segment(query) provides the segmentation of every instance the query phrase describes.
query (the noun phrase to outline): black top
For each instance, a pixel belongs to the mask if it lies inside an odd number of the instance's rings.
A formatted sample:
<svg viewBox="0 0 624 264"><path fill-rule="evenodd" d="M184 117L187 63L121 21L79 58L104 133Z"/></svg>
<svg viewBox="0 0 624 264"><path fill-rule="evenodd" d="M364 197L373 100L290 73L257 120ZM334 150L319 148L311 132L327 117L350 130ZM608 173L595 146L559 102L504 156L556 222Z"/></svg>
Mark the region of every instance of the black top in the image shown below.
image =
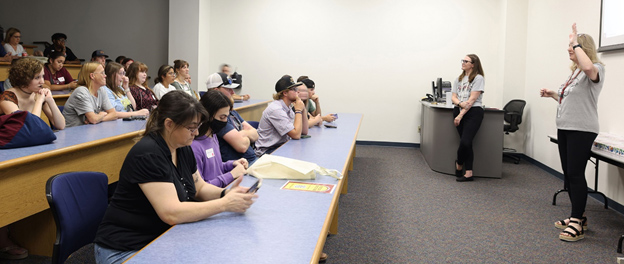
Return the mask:
<svg viewBox="0 0 624 264"><path fill-rule="evenodd" d="M139 183L158 182L172 182L175 186L180 201L193 201L196 193L192 175L197 169L196 163L191 146L177 148L178 165L176 169L171 160L172 156L166 143L160 134L154 133L144 137L136 144L132 148L127 155L120 172L118 185L97 232L95 242L106 248L123 251L137 250L142 248L171 227L160 219L147 198L139 187Z"/></svg>
<svg viewBox="0 0 624 264"><path fill-rule="evenodd" d="M65 46L66 53L65 51L66 61L73 61L77 60L77 58L70 48L66 47ZM48 58L49 54L56 51L54 45L49 45L44 51L44 56Z"/></svg>

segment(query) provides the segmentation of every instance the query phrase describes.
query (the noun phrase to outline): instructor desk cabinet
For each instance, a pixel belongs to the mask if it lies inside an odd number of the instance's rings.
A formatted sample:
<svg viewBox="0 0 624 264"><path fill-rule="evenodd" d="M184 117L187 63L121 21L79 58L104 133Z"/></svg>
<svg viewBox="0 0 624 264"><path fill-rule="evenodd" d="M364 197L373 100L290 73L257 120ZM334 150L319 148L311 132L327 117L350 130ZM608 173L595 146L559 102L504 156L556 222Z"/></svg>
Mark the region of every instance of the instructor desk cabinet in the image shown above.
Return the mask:
<svg viewBox="0 0 624 264"><path fill-rule="evenodd" d="M459 145L459 136L453 122L453 107L448 107L443 103L435 105L428 102L422 101L420 132L420 144L421 151L427 163L431 169L437 172L454 175L454 165L457 154L457 149ZM485 108L484 117L481 126L474 139L473 143L474 157L473 172L475 176L480 177L501 178L502 164L504 112L498 109Z"/></svg>

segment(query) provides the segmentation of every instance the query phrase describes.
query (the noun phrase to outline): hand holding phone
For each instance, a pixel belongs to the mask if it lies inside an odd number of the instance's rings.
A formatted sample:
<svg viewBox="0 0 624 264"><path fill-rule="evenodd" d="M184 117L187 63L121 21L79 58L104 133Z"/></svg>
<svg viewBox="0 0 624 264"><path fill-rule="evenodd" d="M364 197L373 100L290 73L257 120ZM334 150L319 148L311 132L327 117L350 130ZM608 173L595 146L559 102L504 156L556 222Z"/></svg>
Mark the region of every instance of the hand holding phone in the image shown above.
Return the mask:
<svg viewBox="0 0 624 264"><path fill-rule="evenodd" d="M261 179L259 179L248 189L247 193L253 193L257 192L257 191L261 186Z"/></svg>

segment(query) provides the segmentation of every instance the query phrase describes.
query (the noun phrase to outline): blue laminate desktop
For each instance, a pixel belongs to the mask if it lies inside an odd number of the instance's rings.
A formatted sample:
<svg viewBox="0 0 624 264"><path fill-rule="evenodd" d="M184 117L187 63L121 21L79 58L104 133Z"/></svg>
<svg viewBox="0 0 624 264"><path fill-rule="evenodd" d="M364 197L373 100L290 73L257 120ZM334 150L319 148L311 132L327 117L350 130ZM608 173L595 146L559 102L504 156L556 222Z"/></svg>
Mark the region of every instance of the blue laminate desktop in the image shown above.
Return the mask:
<svg viewBox="0 0 624 264"><path fill-rule="evenodd" d="M236 109L238 109L255 105L261 103L266 103L267 101L268 100L252 99L248 99L250 100L239 102L235 102L233 107ZM270 103L270 100L269 101Z"/></svg>
<svg viewBox="0 0 624 264"><path fill-rule="evenodd" d="M53 143L42 145L29 147L10 149L4 149L0 150L0 166L6 161L46 152L52 151L102 139L116 136L144 129L146 121L142 120L124 121L119 119L115 121L104 122L93 125L84 125L69 128L55 132L57 138Z"/></svg>
<svg viewBox="0 0 624 264"><path fill-rule="evenodd" d="M178 262L201 263L301 263L314 262L313 255L323 248L317 248L319 240L324 241L333 213L333 208L339 196L339 181L328 176L318 176L313 182L336 184L337 188L330 194L285 190L280 190L287 180L264 180L258 194L259 198L245 214L223 213L198 222L176 225L142 250L125 263L171 263ZM336 122L337 128L314 127L309 129L310 138L289 141L272 154L318 163L321 166L340 171L344 174L354 146L362 115L340 113ZM249 186L254 181L246 175L242 185Z"/></svg>

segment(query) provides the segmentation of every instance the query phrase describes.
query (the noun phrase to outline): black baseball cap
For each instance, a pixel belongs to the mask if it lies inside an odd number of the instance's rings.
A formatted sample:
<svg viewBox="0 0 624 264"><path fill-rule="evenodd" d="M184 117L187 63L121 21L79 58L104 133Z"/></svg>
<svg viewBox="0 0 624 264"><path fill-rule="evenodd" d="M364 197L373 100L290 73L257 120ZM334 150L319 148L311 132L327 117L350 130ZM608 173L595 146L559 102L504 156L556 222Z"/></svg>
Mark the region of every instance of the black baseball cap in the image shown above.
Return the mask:
<svg viewBox="0 0 624 264"><path fill-rule="evenodd" d="M302 85L302 83L295 83L293 79L290 75L284 75L278 80L275 86L275 89L277 93L279 93L283 91L297 86Z"/></svg>
<svg viewBox="0 0 624 264"><path fill-rule="evenodd" d="M95 50L92 54L92 58L98 57L99 56L103 56L107 58L109 57L109 56L105 54L103 50Z"/></svg>
<svg viewBox="0 0 624 264"><path fill-rule="evenodd" d="M66 39L67 41L67 37L66 34L62 33L54 33L51 37L51 39L52 41L60 39Z"/></svg>
<svg viewBox="0 0 624 264"><path fill-rule="evenodd" d="M313 80L309 79L303 79L301 82L306 85L307 88L309 89L313 89L315 88L315 84Z"/></svg>

